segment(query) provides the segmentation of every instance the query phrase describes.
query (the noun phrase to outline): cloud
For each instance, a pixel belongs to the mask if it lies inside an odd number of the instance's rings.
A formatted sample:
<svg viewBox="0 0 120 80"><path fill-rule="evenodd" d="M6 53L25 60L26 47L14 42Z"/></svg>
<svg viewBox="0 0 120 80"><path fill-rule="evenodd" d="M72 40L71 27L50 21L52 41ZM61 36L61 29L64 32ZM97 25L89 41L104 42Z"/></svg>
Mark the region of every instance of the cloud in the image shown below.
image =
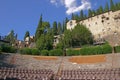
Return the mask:
<svg viewBox="0 0 120 80"><path fill-rule="evenodd" d="M50 0L50 3L57 5L57 0Z"/></svg>
<svg viewBox="0 0 120 80"><path fill-rule="evenodd" d="M91 8L91 3L87 0L50 0L51 3L56 5L57 6L59 4L64 5L62 6L66 6L64 7L68 10L66 10L66 14L71 15L69 14L77 12L81 10L86 10ZM78 4L78 1L81 1L81 4Z"/></svg>

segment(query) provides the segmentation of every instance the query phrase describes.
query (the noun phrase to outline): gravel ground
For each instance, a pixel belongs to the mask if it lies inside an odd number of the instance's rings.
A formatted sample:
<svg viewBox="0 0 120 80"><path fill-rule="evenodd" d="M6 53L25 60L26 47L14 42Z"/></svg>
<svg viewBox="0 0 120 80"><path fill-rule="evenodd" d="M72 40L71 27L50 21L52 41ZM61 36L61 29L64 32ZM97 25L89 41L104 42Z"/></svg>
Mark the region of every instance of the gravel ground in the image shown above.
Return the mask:
<svg viewBox="0 0 120 80"><path fill-rule="evenodd" d="M111 55L113 54L107 54L106 57L106 62L102 63L88 64L78 64L70 62L67 60L71 57L58 57L58 59L56 60L37 60L32 57L33 56L28 56L26 57L22 55L17 53L15 54L7 53L3 53L5 54L1 54L0 57L0 67L14 67L19 68L34 69L52 69L56 74L58 70L60 66L61 66L61 67L63 70L68 69L70 70L75 69L90 69L105 68L117 68L119 67L120 69L120 56L119 52L118 54ZM62 65L61 63L62 61Z"/></svg>

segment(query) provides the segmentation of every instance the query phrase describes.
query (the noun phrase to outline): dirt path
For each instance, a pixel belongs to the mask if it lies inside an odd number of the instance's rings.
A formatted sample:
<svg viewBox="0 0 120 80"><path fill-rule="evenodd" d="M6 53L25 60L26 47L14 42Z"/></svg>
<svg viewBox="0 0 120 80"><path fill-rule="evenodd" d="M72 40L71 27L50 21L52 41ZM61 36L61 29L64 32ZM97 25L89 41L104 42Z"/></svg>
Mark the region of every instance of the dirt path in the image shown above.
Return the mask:
<svg viewBox="0 0 120 80"><path fill-rule="evenodd" d="M104 55L95 55L91 56L74 56L69 59L70 62L81 64L88 63L95 63L106 62L106 56Z"/></svg>

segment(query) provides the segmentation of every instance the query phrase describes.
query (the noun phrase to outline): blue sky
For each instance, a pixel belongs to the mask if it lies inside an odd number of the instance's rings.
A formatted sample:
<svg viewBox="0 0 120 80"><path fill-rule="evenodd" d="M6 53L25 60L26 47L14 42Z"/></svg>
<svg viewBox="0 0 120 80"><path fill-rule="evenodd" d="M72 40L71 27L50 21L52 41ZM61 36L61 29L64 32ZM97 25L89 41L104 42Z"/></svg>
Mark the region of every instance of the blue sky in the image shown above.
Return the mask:
<svg viewBox="0 0 120 80"><path fill-rule="evenodd" d="M105 2L109 2L109 0L0 0L0 35L7 35L11 30L15 30L13 31L18 34L18 38L19 40L23 40L25 32L28 31L30 32L30 35L34 35L38 24L39 19L41 14L43 15L43 20L45 21L49 21L52 25L53 21L62 22L65 18L66 17L70 18L72 12L73 13L77 13L81 10L88 11L86 10L90 8L93 9L97 9L100 5L104 5L103 6L107 3ZM113 0L116 4L116 2L120 2L119 0Z"/></svg>

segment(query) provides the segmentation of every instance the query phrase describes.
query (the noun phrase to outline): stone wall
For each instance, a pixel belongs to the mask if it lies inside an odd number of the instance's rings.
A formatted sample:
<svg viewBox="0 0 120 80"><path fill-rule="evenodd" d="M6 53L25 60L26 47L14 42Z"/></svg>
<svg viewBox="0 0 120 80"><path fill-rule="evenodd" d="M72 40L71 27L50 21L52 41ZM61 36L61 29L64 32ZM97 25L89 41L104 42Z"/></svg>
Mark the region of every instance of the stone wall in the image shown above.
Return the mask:
<svg viewBox="0 0 120 80"><path fill-rule="evenodd" d="M120 34L120 10L114 12L112 11L110 11L99 15L88 18L77 23L76 22L75 20L70 20L67 24L67 29L73 29L78 23L81 24L85 25L92 33L94 37L95 41L96 40L100 38L104 38L109 35L115 35Z"/></svg>

